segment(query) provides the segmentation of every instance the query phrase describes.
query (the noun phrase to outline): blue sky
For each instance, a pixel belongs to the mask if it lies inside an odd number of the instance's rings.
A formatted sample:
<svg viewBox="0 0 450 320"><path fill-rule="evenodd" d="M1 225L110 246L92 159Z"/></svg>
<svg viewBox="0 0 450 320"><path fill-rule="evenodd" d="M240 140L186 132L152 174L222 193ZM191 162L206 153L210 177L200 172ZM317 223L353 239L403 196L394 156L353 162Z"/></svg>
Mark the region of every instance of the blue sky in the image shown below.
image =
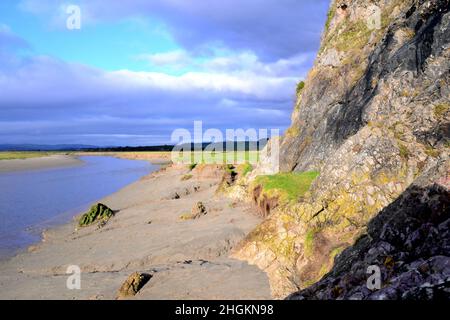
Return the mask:
<svg viewBox="0 0 450 320"><path fill-rule="evenodd" d="M0 2L0 143L38 143L42 144L77 143L103 145L147 145L170 143L171 132L178 128L192 129L193 121L202 120L205 128L232 129L286 128L289 124L296 83L305 76L311 66L320 42L320 37L329 4L329 0L248 0L212 1L176 0L134 0L124 1L88 0L69 1L51 0L6 0ZM70 30L66 28L67 5L78 5L81 11L81 30Z"/></svg>

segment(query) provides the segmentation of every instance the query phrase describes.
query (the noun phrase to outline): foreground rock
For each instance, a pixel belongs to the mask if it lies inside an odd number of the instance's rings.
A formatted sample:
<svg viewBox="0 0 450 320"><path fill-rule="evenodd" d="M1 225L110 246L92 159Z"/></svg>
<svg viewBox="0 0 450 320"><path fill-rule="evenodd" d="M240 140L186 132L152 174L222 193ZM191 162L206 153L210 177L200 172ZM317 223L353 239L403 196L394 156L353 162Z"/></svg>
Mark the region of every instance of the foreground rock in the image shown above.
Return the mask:
<svg viewBox="0 0 450 320"><path fill-rule="evenodd" d="M403 195L387 207L368 224L368 232L353 245L337 257L332 271L316 284L304 290L290 296L289 299L374 299L378 300L395 299L412 299L416 300L443 299L450 299L450 184L444 185L432 182L427 183L421 179L405 191ZM381 280L378 288L372 287L368 272L369 268L374 266L380 270ZM438 181L439 176L432 179Z"/></svg>
<svg viewBox="0 0 450 320"><path fill-rule="evenodd" d="M151 275L143 273L136 272L132 274L131 274L123 284L119 290L117 298L122 299L132 297L136 295L147 282L151 279Z"/></svg>
<svg viewBox="0 0 450 320"><path fill-rule="evenodd" d="M114 214L113 210L101 203L100 203L93 205L88 212L82 215L79 221L79 226L83 227L86 226L93 224L95 222L105 222L111 218Z"/></svg>

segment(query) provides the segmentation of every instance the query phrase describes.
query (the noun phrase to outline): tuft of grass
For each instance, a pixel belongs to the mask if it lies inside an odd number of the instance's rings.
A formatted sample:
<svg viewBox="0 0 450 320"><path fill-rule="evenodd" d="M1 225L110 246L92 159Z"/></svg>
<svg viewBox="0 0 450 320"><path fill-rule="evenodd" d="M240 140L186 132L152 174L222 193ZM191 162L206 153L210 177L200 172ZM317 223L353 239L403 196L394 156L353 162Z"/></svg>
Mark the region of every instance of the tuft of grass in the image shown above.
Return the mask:
<svg viewBox="0 0 450 320"><path fill-rule="evenodd" d="M429 156L435 158L439 157L440 153L439 150L435 149L430 146L426 148L425 153Z"/></svg>
<svg viewBox="0 0 450 320"><path fill-rule="evenodd" d="M300 95L303 90L305 86L305 82L304 81L300 81L297 85L296 90L297 95Z"/></svg>
<svg viewBox="0 0 450 320"><path fill-rule="evenodd" d="M316 232L313 228L306 233L304 243L304 253L305 257L310 257L313 255L314 249L314 241Z"/></svg>
<svg viewBox="0 0 450 320"><path fill-rule="evenodd" d="M244 177L252 171L253 171L253 167L250 163L246 163L239 166L239 170L240 174Z"/></svg>
<svg viewBox="0 0 450 320"><path fill-rule="evenodd" d="M190 180L193 176L190 174L186 174L188 175L184 175L181 179L181 181L185 181Z"/></svg>
<svg viewBox="0 0 450 320"><path fill-rule="evenodd" d="M192 171L197 165L197 163L192 163L188 165L189 170Z"/></svg>
<svg viewBox="0 0 450 320"><path fill-rule="evenodd" d="M331 5L331 7L327 14L327 19L325 25L325 33L327 33L330 27L332 21L336 13L336 7L335 5Z"/></svg>
<svg viewBox="0 0 450 320"><path fill-rule="evenodd" d="M296 125L294 125L292 126L286 130L285 135L287 137L295 137L299 135L300 133L300 128Z"/></svg>
<svg viewBox="0 0 450 320"><path fill-rule="evenodd" d="M446 103L442 103L444 104L439 104L434 107L434 114L437 119L441 119L447 112L450 108L450 104Z"/></svg>
<svg viewBox="0 0 450 320"><path fill-rule="evenodd" d="M255 183L262 186L263 192L269 195L278 195L281 201L289 202L293 201L297 201L308 192L313 182L318 176L320 172L314 171L309 172L295 173L282 173L274 175L261 176L257 177Z"/></svg>
<svg viewBox="0 0 450 320"><path fill-rule="evenodd" d="M194 216L190 213L185 213L181 215L180 214L179 219L182 221L186 221L195 219L194 218Z"/></svg>
<svg viewBox="0 0 450 320"><path fill-rule="evenodd" d="M403 144L399 143L398 148L399 146L399 152L401 157L405 159L409 159L410 153L407 147Z"/></svg>
<svg viewBox="0 0 450 320"><path fill-rule="evenodd" d="M348 51L351 49L359 49L365 46L369 41L370 36L373 32L369 28L364 20L361 20L349 25L345 32L340 36L335 46L336 46L337 50L342 51Z"/></svg>

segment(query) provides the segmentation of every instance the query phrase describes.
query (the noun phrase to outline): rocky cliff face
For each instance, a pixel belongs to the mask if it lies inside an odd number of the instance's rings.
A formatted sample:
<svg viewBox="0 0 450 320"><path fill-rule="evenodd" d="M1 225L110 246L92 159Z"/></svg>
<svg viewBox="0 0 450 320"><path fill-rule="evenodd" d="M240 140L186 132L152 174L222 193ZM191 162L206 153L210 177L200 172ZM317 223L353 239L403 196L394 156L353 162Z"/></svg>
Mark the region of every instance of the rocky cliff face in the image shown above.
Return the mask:
<svg viewBox="0 0 450 320"><path fill-rule="evenodd" d="M332 1L320 51L313 68L306 79L304 88L299 94L292 117L292 125L281 141L280 167L284 172L315 170L321 172L310 191L297 203L279 207L237 248L234 256L257 265L268 273L274 296L282 297L315 283L333 268L335 257L368 232L371 238L369 222L377 215L385 216L394 211L379 212L396 201L416 179L424 179L433 171L447 177L446 183L441 183L441 188L448 188L450 110L450 25L449 0L349 0L345 1ZM380 239L365 244L367 248L377 243Z"/></svg>
<svg viewBox="0 0 450 320"><path fill-rule="evenodd" d="M337 257L332 271L317 283L302 291L291 295L289 299L301 300L308 299L369 299L373 300L388 299L450 299L450 192L447 186L440 184L445 182L440 178L447 173L433 169L418 180L410 187L396 200L380 212L368 225L367 234L358 239L356 243ZM380 288L370 285L371 281L368 277L368 271L370 266L379 268L380 282Z"/></svg>

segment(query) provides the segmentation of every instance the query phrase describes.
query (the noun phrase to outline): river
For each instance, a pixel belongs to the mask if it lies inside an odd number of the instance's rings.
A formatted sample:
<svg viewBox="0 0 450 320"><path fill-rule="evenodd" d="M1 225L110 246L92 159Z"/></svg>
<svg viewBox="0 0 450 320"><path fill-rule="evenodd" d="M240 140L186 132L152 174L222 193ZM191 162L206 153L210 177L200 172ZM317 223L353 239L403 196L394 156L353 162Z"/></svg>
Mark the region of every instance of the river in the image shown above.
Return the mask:
<svg viewBox="0 0 450 320"><path fill-rule="evenodd" d="M88 209L92 203L119 190L127 185L156 170L159 166L153 165L146 161L129 160L110 157L95 156L91 157L78 157L84 162L81 166L6 173L0 173L0 258L6 258L40 240L41 234L44 229L69 222L73 216Z"/></svg>

